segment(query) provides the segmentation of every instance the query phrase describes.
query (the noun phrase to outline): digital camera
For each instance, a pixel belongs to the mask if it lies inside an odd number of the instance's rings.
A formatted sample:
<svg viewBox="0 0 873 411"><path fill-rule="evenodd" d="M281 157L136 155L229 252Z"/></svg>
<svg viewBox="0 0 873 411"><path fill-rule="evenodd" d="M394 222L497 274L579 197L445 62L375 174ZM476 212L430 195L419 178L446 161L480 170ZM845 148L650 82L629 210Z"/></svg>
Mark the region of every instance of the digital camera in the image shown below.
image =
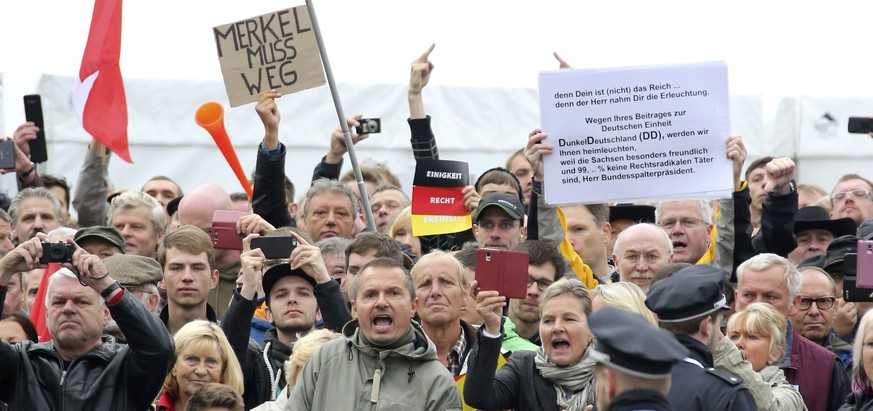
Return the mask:
<svg viewBox="0 0 873 411"><path fill-rule="evenodd" d="M359 120L360 125L356 127L357 134L372 134L381 132L381 118L365 118Z"/></svg>
<svg viewBox="0 0 873 411"><path fill-rule="evenodd" d="M54 262L61 263L72 263L72 258L74 250L74 246L70 244L59 242L55 243L42 243L43 251L42 255L40 259L40 263L46 264Z"/></svg>

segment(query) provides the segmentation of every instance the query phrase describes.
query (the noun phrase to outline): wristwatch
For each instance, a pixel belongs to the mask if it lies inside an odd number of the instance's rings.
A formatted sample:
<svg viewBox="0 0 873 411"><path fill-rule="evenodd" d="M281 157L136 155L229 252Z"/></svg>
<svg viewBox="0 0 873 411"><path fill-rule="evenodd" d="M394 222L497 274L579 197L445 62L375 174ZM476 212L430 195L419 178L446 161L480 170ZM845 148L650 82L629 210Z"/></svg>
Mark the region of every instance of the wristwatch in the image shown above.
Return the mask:
<svg viewBox="0 0 873 411"><path fill-rule="evenodd" d="M116 281L109 286L103 290L100 294L104 299L108 299L112 294L112 293L121 288L120 284Z"/></svg>
<svg viewBox="0 0 873 411"><path fill-rule="evenodd" d="M35 165L32 161L31 163L31 168L28 170L24 172L20 173L21 178L22 177L26 177L33 173L35 170Z"/></svg>

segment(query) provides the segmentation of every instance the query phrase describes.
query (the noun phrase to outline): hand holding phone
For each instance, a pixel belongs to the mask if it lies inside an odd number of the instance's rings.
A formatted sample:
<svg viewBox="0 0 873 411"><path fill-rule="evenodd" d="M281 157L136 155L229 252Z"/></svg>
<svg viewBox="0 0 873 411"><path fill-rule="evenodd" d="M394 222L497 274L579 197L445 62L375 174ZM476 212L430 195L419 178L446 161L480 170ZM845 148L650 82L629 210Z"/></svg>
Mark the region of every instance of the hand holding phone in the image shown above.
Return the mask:
<svg viewBox="0 0 873 411"><path fill-rule="evenodd" d="M23 97L24 103L26 120L34 123L38 130L36 138L29 141L30 155L30 160L35 163L41 163L47 161L47 154L46 139L45 135L43 114L40 95L27 95Z"/></svg>
<svg viewBox="0 0 873 411"><path fill-rule="evenodd" d="M237 220L252 213L226 210L216 210L213 215L212 228L211 232L213 245L215 249L237 250L243 250L243 239L245 237L237 232Z"/></svg>

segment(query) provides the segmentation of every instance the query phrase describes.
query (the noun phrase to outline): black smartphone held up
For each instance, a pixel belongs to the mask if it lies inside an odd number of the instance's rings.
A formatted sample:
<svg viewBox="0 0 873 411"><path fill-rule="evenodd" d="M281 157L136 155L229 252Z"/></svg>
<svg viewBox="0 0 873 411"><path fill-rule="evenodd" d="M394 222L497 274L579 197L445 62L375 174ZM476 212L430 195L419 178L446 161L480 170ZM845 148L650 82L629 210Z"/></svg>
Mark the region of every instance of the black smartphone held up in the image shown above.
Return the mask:
<svg viewBox="0 0 873 411"><path fill-rule="evenodd" d="M297 241L295 237L291 236L268 236L266 237L260 237L252 240L251 245L251 249L261 249L266 259L287 259L290 255L297 245Z"/></svg>
<svg viewBox="0 0 873 411"><path fill-rule="evenodd" d="M497 290L501 296L517 299L523 299L527 298L528 268L529 256L527 252L486 249L478 249L476 255L476 280L481 290Z"/></svg>
<svg viewBox="0 0 873 411"><path fill-rule="evenodd" d="M848 124L848 133L854 133L867 134L873 132L873 118L869 117L850 117Z"/></svg>
<svg viewBox="0 0 873 411"><path fill-rule="evenodd" d="M29 141L30 151L30 160L35 163L41 163L48 160L47 152L44 121L40 95L24 95L25 114L27 122L33 122L38 129L37 136L34 140Z"/></svg>
<svg viewBox="0 0 873 411"><path fill-rule="evenodd" d="M356 134L373 134L381 132L381 118L363 118L357 121L361 124L358 126L356 126Z"/></svg>
<svg viewBox="0 0 873 411"><path fill-rule="evenodd" d="M844 276L843 289L843 296L845 301L852 302L873 302L873 297L870 296L873 294L873 289L867 288L858 288L856 284L857 274L857 253L847 253L844 258L843 265Z"/></svg>
<svg viewBox="0 0 873 411"><path fill-rule="evenodd" d="M2 140L0 143L0 169L5 169L10 170L15 168L15 144L13 140Z"/></svg>

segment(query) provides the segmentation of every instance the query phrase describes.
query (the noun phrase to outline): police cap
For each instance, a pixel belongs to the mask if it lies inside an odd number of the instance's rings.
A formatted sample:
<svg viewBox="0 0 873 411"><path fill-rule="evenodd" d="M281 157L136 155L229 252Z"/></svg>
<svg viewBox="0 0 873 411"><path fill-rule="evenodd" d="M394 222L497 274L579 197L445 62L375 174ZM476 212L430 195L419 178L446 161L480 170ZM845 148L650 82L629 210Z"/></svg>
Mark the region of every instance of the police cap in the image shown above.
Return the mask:
<svg viewBox="0 0 873 411"><path fill-rule="evenodd" d="M638 314L610 307L605 307L592 314L589 319L589 326L596 338L596 343L589 356L596 362L637 377L653 379L668 376L675 364L688 356L688 351L678 342L673 334L655 327Z"/></svg>

